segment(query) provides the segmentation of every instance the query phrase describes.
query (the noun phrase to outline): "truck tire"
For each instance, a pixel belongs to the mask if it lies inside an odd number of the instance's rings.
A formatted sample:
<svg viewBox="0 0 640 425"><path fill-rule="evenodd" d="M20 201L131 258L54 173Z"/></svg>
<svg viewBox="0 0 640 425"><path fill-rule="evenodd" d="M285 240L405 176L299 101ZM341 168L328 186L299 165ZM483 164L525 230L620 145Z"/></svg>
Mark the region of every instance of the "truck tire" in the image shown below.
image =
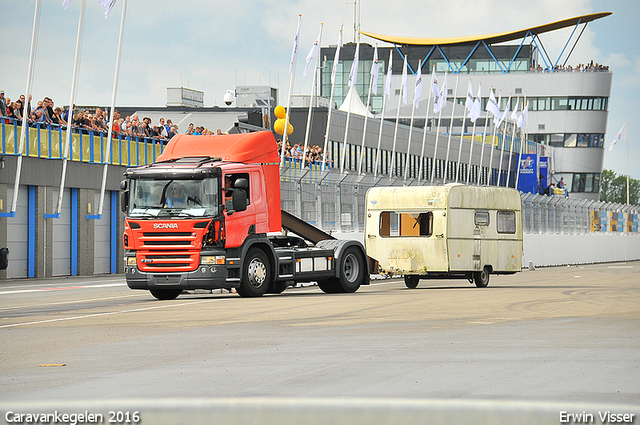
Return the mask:
<svg viewBox="0 0 640 425"><path fill-rule="evenodd" d="M158 300L172 300L177 298L181 294L182 290L180 289L150 289L150 293Z"/></svg>
<svg viewBox="0 0 640 425"><path fill-rule="evenodd" d="M285 291L289 286L290 282L288 281L280 281L278 282L272 282L269 286L266 292L266 293L271 294L279 294Z"/></svg>
<svg viewBox="0 0 640 425"><path fill-rule="evenodd" d="M369 272L361 252L356 247L348 247L341 257L339 269L339 292L350 293L356 292L364 281L365 273Z"/></svg>
<svg viewBox="0 0 640 425"><path fill-rule="evenodd" d="M267 257L263 251L257 248L251 248L248 252L243 268L242 277L240 287L236 290L241 297L260 297L266 292L271 282L271 269Z"/></svg>
<svg viewBox="0 0 640 425"><path fill-rule="evenodd" d="M404 282L406 287L410 289L415 289L418 285L419 281L419 277L415 275L404 275Z"/></svg>
<svg viewBox="0 0 640 425"><path fill-rule="evenodd" d="M328 278L330 279L325 279L318 281L318 285L321 290L325 293L331 294L336 293L342 292L339 280L335 278Z"/></svg>
<svg viewBox="0 0 640 425"><path fill-rule="evenodd" d="M474 272L473 277L474 275L474 282L476 286L480 288L484 288L488 286L490 273L490 270L488 266L486 266L479 272Z"/></svg>

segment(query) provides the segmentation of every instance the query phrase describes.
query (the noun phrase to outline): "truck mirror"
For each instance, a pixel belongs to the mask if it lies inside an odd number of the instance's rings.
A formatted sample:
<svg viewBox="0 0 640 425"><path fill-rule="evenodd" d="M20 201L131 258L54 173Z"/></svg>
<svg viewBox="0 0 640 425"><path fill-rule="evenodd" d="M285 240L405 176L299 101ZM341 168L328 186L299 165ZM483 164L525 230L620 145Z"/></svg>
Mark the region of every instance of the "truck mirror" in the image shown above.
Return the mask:
<svg viewBox="0 0 640 425"><path fill-rule="evenodd" d="M241 189L245 191L248 187L249 186L248 181L246 178L237 178L234 183L234 185L233 185L235 189Z"/></svg>
<svg viewBox="0 0 640 425"><path fill-rule="evenodd" d="M121 190L126 191L128 188L128 180L122 180L120 184L120 188Z"/></svg>
<svg viewBox="0 0 640 425"><path fill-rule="evenodd" d="M122 212L126 214L128 210L129 202L129 192L128 190L126 191L122 191L120 195L121 201L121 208Z"/></svg>
<svg viewBox="0 0 640 425"><path fill-rule="evenodd" d="M236 212L245 211L247 206L247 200L245 191L241 189L237 189L233 191L232 200L233 210Z"/></svg>

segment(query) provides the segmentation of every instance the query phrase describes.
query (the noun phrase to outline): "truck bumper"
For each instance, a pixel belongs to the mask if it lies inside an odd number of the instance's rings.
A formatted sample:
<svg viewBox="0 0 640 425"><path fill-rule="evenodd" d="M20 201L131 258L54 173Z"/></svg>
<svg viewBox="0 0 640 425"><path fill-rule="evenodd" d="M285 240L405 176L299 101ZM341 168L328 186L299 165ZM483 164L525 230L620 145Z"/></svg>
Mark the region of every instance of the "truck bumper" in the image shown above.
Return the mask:
<svg viewBox="0 0 640 425"><path fill-rule="evenodd" d="M127 285L132 289L142 289L146 290L153 289L217 289L224 288L228 289L239 286L239 281L228 281L225 266L217 265L201 265L194 271L182 273L153 273L141 272L137 267L133 266L125 267L125 274Z"/></svg>

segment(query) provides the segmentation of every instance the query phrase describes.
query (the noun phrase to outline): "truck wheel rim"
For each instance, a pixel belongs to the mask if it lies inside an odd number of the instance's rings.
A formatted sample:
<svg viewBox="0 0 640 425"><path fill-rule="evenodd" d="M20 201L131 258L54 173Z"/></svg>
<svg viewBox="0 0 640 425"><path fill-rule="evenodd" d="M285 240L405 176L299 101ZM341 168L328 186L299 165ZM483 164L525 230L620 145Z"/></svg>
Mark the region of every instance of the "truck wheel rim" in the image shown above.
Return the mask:
<svg viewBox="0 0 640 425"><path fill-rule="evenodd" d="M249 280L252 286L257 287L261 286L265 282L267 272L265 264L261 261L257 259L253 259L249 265L248 272Z"/></svg>
<svg viewBox="0 0 640 425"><path fill-rule="evenodd" d="M353 254L348 254L345 259L343 270L344 276L348 282L352 283L358 278L359 270L359 263L357 257Z"/></svg>

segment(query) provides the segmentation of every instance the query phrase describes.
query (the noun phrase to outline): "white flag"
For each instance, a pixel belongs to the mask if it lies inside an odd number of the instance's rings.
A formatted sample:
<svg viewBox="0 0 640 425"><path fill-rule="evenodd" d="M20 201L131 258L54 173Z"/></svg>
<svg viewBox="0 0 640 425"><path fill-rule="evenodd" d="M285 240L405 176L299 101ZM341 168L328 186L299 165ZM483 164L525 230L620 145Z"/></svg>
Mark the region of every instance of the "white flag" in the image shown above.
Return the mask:
<svg viewBox="0 0 640 425"><path fill-rule="evenodd" d="M351 69L348 83L349 87L353 87L356 84L358 75L358 71L359 51L359 42L356 46L356 49Z"/></svg>
<svg viewBox="0 0 640 425"><path fill-rule="evenodd" d="M388 68L386 77L385 82L384 94L388 97L389 97L391 93L391 89L392 67L392 50L390 50L390 52L388 64Z"/></svg>
<svg viewBox="0 0 640 425"><path fill-rule="evenodd" d="M627 124L626 122L616 135L610 144L608 151L612 151L615 146L618 142L618 141L623 140L623 141L628 139L628 133Z"/></svg>
<svg viewBox="0 0 640 425"><path fill-rule="evenodd" d="M407 86L408 81L407 70L407 57L406 54L404 58L403 69L402 78L401 82L403 94L403 102L404 104L408 104Z"/></svg>
<svg viewBox="0 0 640 425"><path fill-rule="evenodd" d="M63 0L62 5L63 9L67 10L70 5L70 0Z"/></svg>
<svg viewBox="0 0 640 425"><path fill-rule="evenodd" d="M510 100L511 96L509 96L508 101L506 105L505 109L502 114L498 123L497 126L500 126L504 120L505 120L508 115L510 111L509 109L510 105Z"/></svg>
<svg viewBox="0 0 640 425"><path fill-rule="evenodd" d="M472 123L476 123L474 122L480 117L481 113L481 84L479 84L477 96L475 97L473 105L473 109L471 113L470 114L470 119Z"/></svg>
<svg viewBox="0 0 640 425"><path fill-rule="evenodd" d="M316 58L318 54L319 47L320 33L318 37L319 38L317 38L308 54L306 58L306 64L305 68L303 72L303 77L306 77L312 61Z"/></svg>
<svg viewBox="0 0 640 425"><path fill-rule="evenodd" d="M490 95L489 100L487 104L486 110L490 112L494 116L493 120L496 125L501 115L499 106L497 101L496 100L493 89L490 90Z"/></svg>
<svg viewBox="0 0 640 425"><path fill-rule="evenodd" d="M445 72L444 81L443 86L439 93L439 100L438 111L442 110L446 106L447 100L448 91L447 86L447 72Z"/></svg>
<svg viewBox="0 0 640 425"><path fill-rule="evenodd" d="M439 112L441 108L440 106L441 102L440 95L440 89L438 84L437 77L435 71L435 67L432 72L432 93L434 97L433 111L434 113L438 113Z"/></svg>
<svg viewBox="0 0 640 425"><path fill-rule="evenodd" d="M526 122L528 110L528 103L524 108L522 112L519 116L517 120L517 126L522 129L526 129Z"/></svg>
<svg viewBox="0 0 640 425"><path fill-rule="evenodd" d="M421 61L418 62L418 67L416 77L416 81L414 93L414 99L415 107L419 109L420 98L422 95L422 84L421 65Z"/></svg>
<svg viewBox="0 0 640 425"><path fill-rule="evenodd" d="M337 70L339 59L340 50L342 45L342 30L340 30L338 44L335 52L333 64L331 77L331 81L332 85L335 84L335 81Z"/></svg>
<svg viewBox="0 0 640 425"><path fill-rule="evenodd" d="M105 19L107 19L111 10L112 9L114 5L116 0L99 0L99 3L106 9L105 14Z"/></svg>
<svg viewBox="0 0 640 425"><path fill-rule="evenodd" d="M472 116L475 105L471 81L469 79L468 85L468 89L466 97L465 106L468 112L469 117L471 117Z"/></svg>
<svg viewBox="0 0 640 425"><path fill-rule="evenodd" d="M300 20L301 22L300 15L299 16L298 23L292 51L290 63L289 72L287 73L291 74L293 71L294 64L298 48L299 39L300 31Z"/></svg>
<svg viewBox="0 0 640 425"><path fill-rule="evenodd" d="M511 119L515 121L517 121L518 117L519 103L519 98L518 96L516 105L515 107L511 114Z"/></svg>
<svg viewBox="0 0 640 425"><path fill-rule="evenodd" d="M372 91L374 95L377 95L378 73L378 60L377 43L374 49L374 50L374 52L373 61L370 73L371 75L372 83Z"/></svg>

